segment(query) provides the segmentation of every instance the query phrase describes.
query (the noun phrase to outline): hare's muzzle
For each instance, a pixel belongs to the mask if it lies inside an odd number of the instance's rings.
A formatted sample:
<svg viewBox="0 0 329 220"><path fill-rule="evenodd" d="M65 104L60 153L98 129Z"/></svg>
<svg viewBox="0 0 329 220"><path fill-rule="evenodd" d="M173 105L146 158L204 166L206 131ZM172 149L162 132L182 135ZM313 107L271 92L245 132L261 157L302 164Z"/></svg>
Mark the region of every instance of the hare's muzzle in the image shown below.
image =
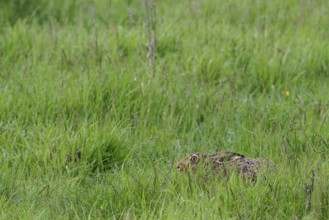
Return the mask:
<svg viewBox="0 0 329 220"><path fill-rule="evenodd" d="M179 162L176 167L177 169L177 171L181 172L185 172L188 167L188 163L180 162Z"/></svg>

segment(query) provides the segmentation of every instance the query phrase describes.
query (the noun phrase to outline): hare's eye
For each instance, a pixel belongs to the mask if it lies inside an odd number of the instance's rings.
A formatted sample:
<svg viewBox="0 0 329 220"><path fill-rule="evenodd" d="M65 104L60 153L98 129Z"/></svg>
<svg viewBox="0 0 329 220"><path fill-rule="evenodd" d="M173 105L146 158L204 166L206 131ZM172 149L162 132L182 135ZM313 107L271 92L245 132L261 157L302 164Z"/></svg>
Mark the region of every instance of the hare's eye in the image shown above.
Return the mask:
<svg viewBox="0 0 329 220"><path fill-rule="evenodd" d="M198 157L197 155L193 155L190 157L190 161L193 162L197 162L199 158Z"/></svg>

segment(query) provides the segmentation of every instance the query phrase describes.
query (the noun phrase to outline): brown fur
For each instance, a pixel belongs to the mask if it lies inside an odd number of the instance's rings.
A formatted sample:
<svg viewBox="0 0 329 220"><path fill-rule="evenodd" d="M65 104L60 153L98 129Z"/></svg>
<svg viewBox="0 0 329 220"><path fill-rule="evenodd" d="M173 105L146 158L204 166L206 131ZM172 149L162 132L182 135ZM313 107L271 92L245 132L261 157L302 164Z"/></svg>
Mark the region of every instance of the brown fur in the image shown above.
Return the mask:
<svg viewBox="0 0 329 220"><path fill-rule="evenodd" d="M209 173L220 174L224 176L229 176L229 174L235 171L242 175L245 180L249 180L256 181L259 173L264 169L269 168L269 170L273 171L274 167L273 163L267 160L260 158L255 159L246 157L240 154L232 152L220 152L212 154L202 153L193 153L179 161L177 165L177 171L185 173L191 171L195 174L198 172L204 172Z"/></svg>

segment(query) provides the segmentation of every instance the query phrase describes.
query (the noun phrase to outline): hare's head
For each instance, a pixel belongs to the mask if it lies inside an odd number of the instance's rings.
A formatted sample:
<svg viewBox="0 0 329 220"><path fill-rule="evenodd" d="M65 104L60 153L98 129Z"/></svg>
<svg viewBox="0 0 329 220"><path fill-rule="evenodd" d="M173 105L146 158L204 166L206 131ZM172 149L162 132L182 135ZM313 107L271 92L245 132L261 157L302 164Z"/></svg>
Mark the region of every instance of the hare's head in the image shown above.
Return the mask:
<svg viewBox="0 0 329 220"><path fill-rule="evenodd" d="M195 170L198 164L202 158L203 156L203 154L199 153L193 153L179 161L177 165L177 170L180 172L187 172L190 167L193 170Z"/></svg>

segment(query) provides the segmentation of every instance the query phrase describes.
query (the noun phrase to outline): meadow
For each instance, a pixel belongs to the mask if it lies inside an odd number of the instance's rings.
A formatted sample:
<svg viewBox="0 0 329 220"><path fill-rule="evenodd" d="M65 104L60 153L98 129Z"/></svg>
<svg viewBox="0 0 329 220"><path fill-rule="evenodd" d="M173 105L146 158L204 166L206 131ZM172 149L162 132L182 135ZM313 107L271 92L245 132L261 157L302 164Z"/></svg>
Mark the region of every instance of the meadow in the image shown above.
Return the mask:
<svg viewBox="0 0 329 220"><path fill-rule="evenodd" d="M271 0L231 0L187 1L159 0L155 2L127 0L100 0L94 1L72 0L40 1L0 0L0 219L7 219L329 219L329 213L329 40L329 4L327 0L310 1L300 0L275 1ZM234 175L227 180L203 183L190 176L177 173L176 162L191 152L214 152L226 150L237 152L250 157L264 157L276 163L276 171L267 178L259 178L255 184L246 183L238 176ZM77 159L76 151L81 153Z"/></svg>

